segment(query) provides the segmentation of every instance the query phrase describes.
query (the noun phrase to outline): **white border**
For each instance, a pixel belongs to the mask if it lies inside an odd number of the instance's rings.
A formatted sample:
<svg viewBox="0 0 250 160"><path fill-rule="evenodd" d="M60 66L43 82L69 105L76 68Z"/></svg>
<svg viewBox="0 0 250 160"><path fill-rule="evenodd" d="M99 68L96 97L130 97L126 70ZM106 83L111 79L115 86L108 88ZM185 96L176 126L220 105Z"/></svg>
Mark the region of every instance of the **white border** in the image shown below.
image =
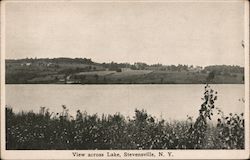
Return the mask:
<svg viewBox="0 0 250 160"><path fill-rule="evenodd" d="M50 151L38 150L18 150L14 151L5 149L5 40L5 4L7 3L22 2L26 3L31 2L45 2L49 3L54 2L66 3L79 2L139 2L201 2L196 0L185 0L155 1L135 1L131 0L123 1L124 0L118 1L107 0L101 1L96 0L94 1L86 0L88 1L7 1L2 1L1 4L1 76L1 139L1 159L94 159L96 158L82 157L74 157L72 153L75 152L88 154L89 153L103 153L105 156L107 152L112 152L112 150L81 150L74 151L70 150L54 150ZM249 1L245 0L245 35L244 39L245 43L245 100L246 98L245 105L245 143L245 150L113 150L114 152L119 153L123 155L124 152L137 153L144 153L149 152L153 153L157 156L160 152L164 152L167 156L167 152L172 152L173 157L167 157L169 156L161 157L158 156L154 157L134 157L130 158L124 157L119 158L115 157L103 157L98 159L248 159L249 157L249 112ZM223 0L218 1L212 0L212 2L238 2L238 0L229 1ZM201 1L206 2L208 1Z"/></svg>
<svg viewBox="0 0 250 160"><path fill-rule="evenodd" d="M2 153L2 149L6 150L5 149L5 114L5 3L3 2L0 3L1 11L0 9L1 13L1 30L0 34L1 40L1 53L0 57L1 63L1 75L0 80L1 84L0 89L1 87L1 93L0 91L1 99L0 103L1 105L1 158L3 158Z"/></svg>
<svg viewBox="0 0 250 160"><path fill-rule="evenodd" d="M244 29L245 35L244 39L245 45L245 81L245 100L246 98L245 105L245 141L245 149L248 150L248 158L250 158L249 152L250 148L249 147L250 143L249 136L249 130L250 125L249 121L250 117L249 112L250 109L249 104L249 98L250 100L249 91L250 88L249 83L249 73L250 75L249 68L249 60L250 62L249 55L249 35L250 34L249 31L250 27L249 22L249 12L250 14L249 5L250 5L249 1L245 1L245 15L244 19L245 23Z"/></svg>

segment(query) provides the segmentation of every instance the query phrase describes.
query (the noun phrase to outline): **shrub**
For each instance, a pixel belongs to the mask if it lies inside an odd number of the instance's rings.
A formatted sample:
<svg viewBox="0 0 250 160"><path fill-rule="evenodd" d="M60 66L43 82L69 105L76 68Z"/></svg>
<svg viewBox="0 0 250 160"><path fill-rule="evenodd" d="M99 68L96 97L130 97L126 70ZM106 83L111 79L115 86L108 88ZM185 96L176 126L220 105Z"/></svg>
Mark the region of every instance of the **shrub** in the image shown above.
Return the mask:
<svg viewBox="0 0 250 160"><path fill-rule="evenodd" d="M119 113L112 115L105 115L99 116L96 114L90 115L86 112L82 112L78 110L75 118L69 115L67 107L63 104L61 113L50 113L48 108L41 107L39 113L27 112L14 113L11 108L6 107L6 149L47 149L110 149L244 149L244 119L243 114L239 115L235 114L230 114L226 118L222 111L218 109L218 114L222 116L219 118L216 126L209 123L213 116L217 93L206 84L204 93L203 102L199 111L199 115L193 123L191 116L185 121L167 121L153 117L144 110L135 109L135 115L132 119L126 118Z"/></svg>

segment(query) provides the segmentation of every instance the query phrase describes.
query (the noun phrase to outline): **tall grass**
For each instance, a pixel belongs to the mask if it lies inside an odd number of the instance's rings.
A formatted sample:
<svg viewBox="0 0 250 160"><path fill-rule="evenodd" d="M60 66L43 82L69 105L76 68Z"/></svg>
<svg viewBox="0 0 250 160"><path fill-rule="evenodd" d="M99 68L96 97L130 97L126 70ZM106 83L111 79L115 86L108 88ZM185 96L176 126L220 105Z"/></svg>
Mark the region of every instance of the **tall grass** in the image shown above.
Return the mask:
<svg viewBox="0 0 250 160"><path fill-rule="evenodd" d="M62 112L57 114L50 113L49 110L44 107L41 108L39 113L29 112L14 113L11 108L6 108L6 148L14 150L19 149L45 150L52 149L76 149L80 150L95 149L244 149L244 119L243 115L232 114L225 116L221 110L217 110L214 104L217 98L216 92L207 85L205 88L203 103L199 111L200 114L194 122L190 117L185 121L173 121L169 122L162 119L157 119L148 114L145 110L141 110L135 109L135 115L131 118L126 118L122 115L118 113L113 115L104 115L99 116L96 114L91 115L85 112L78 110L75 118L71 117L68 113L66 106L62 106ZM216 110L221 116L216 125L208 123Z"/></svg>

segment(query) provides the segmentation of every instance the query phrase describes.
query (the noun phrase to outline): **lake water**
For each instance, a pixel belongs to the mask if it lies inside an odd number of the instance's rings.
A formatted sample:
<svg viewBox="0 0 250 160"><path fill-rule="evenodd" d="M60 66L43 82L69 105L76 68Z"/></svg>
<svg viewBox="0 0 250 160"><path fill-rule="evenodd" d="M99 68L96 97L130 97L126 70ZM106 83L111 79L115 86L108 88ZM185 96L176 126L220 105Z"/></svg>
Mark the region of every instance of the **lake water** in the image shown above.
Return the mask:
<svg viewBox="0 0 250 160"><path fill-rule="evenodd" d="M41 84L37 85L6 85L6 105L11 106L16 113L22 110L28 111L32 109L35 113L39 111L40 106L44 106L50 108L50 111L59 112L62 110L61 105L66 105L69 110L70 114L74 116L77 110L86 111L91 114L96 113L100 115L103 113L108 114L112 114L118 112L130 117L134 116L134 112L135 108L142 109L146 109L148 113L155 117L167 119L185 120L187 115L196 117L202 101L201 99L204 92L204 85L197 84L193 85L146 85L46 85ZM244 103L238 99L244 98L244 85L236 84L218 84L210 86L218 92L218 99L215 103L215 107L219 107L226 113L240 113L244 112Z"/></svg>

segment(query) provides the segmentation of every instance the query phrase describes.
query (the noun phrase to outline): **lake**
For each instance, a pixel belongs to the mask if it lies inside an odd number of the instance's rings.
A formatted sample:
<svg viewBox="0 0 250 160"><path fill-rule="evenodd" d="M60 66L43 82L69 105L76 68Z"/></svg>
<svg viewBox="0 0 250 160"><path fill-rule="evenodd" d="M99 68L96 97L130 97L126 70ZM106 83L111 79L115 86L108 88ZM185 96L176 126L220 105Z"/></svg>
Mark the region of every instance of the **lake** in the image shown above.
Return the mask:
<svg viewBox="0 0 250 160"><path fill-rule="evenodd" d="M142 109L146 109L149 114L158 118L162 117L162 118L170 120L185 120L188 115L196 117L201 104L205 85L199 84L152 85L72 85L36 84L34 85L31 84L27 85L6 85L6 105L11 106L16 113L22 110L38 112L41 106L50 108L50 111L58 112L62 111L62 105L66 105L71 115L75 116L77 110L86 111L91 114L98 113L100 116L102 113L111 114L118 112L122 113L123 115L133 117L135 108ZM218 92L218 99L215 103L215 107L219 107L226 113L240 113L244 112L244 103L238 99L244 98L244 85L240 84L214 84L210 86Z"/></svg>

